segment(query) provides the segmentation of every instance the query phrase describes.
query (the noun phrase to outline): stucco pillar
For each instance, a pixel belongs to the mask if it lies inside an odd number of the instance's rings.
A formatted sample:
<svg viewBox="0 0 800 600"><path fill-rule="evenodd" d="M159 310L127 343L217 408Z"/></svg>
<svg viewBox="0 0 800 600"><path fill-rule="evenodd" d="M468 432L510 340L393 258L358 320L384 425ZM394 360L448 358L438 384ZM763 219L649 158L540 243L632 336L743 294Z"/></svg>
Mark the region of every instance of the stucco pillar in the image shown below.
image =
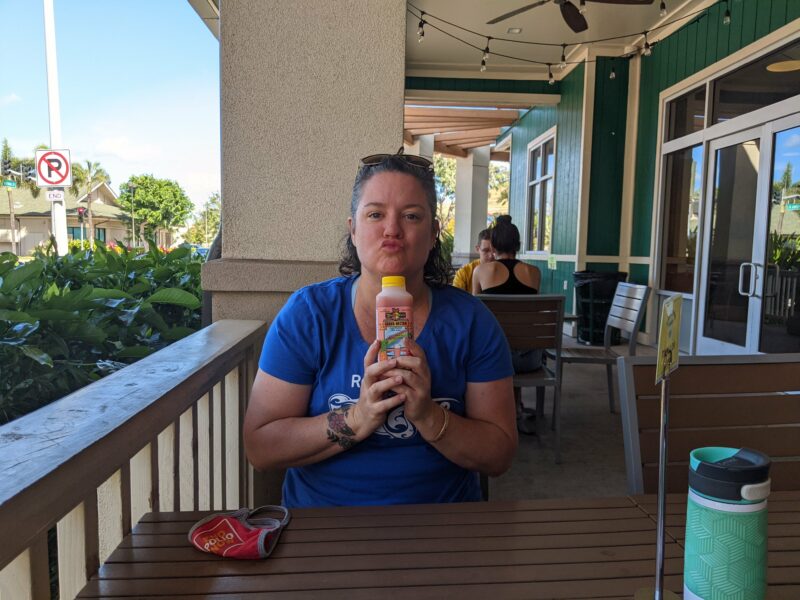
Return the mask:
<svg viewBox="0 0 800 600"><path fill-rule="evenodd" d="M359 158L370 153L395 152L402 142L405 57L406 7L405 0L290 0L239 0L220 3L220 53L223 258L204 264L202 279L204 289L213 293L213 319L238 318L272 319L290 293L300 287L335 275L349 210L349 200Z"/></svg>
<svg viewBox="0 0 800 600"><path fill-rule="evenodd" d="M404 152L407 154L414 154L433 160L435 134L416 136L413 144L404 144Z"/></svg>
<svg viewBox="0 0 800 600"><path fill-rule="evenodd" d="M488 212L488 194L490 151L489 145L469 150L467 158L456 158L456 192L455 215L455 231L453 260L454 264L463 264L478 257L474 249L478 233L486 227L486 220Z"/></svg>

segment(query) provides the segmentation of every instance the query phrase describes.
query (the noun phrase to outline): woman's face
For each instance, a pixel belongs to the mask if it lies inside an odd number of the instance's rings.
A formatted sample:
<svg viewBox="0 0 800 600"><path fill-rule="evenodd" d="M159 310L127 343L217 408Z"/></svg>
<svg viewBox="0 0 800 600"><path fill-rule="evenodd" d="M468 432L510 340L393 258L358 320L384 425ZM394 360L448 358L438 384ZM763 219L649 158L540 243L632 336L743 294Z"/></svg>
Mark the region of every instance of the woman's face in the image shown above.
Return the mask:
<svg viewBox="0 0 800 600"><path fill-rule="evenodd" d="M378 276L404 275L409 281L421 276L430 251L434 247L438 231L438 223L434 221L422 187L416 178L408 174L396 172L382 172L368 179L362 189L362 194L355 217L348 219L352 240L362 266L362 273Z"/></svg>

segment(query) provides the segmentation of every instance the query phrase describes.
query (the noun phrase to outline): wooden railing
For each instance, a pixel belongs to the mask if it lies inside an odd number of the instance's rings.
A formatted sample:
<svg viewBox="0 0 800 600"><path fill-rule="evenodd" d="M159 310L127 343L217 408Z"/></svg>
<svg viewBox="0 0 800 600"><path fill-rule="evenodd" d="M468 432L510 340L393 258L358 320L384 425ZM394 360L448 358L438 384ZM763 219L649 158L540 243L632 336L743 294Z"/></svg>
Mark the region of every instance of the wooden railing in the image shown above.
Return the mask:
<svg viewBox="0 0 800 600"><path fill-rule="evenodd" d="M0 600L50 598L47 531L56 526L59 597L73 598L145 512L156 510L168 511L237 508L252 502L252 471L247 465L240 440L241 423L266 326L261 321L220 321L116 373L0 428L0 530L5 531L0 549Z"/></svg>

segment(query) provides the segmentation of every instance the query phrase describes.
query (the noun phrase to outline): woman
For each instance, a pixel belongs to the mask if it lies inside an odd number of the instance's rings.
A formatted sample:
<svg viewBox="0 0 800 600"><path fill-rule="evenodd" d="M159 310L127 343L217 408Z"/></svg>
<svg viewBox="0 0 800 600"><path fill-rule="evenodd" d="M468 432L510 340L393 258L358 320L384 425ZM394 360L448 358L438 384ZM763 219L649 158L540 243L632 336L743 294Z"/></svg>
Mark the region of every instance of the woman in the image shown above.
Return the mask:
<svg viewBox="0 0 800 600"><path fill-rule="evenodd" d="M516 259L516 254L519 250L521 245L519 232L509 215L498 216L491 232L491 243L495 253L495 262L478 265L473 274L473 281L472 290L473 294L534 294L538 292L541 280L541 271L536 267L522 262Z"/></svg>
<svg viewBox="0 0 800 600"><path fill-rule="evenodd" d="M425 158L396 154L363 158L353 189L345 254L339 269L344 276L301 289L292 296L269 328L243 427L247 456L256 469L287 468L282 498L286 506L307 506L467 501L480 499L477 471L496 476L509 468L517 443L510 357L499 325L480 302L447 284L447 265L441 256L432 165ZM403 275L414 299L413 318L416 341L409 343L413 355L376 363L379 344L375 341L375 301L384 275Z"/></svg>

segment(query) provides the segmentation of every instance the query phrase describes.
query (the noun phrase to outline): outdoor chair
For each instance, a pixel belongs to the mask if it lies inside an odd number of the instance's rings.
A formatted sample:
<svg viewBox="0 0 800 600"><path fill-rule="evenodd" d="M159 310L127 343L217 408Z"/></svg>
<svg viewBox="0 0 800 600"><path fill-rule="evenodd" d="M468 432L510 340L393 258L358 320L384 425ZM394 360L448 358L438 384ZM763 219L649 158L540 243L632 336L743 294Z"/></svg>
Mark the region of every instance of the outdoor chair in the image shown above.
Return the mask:
<svg viewBox="0 0 800 600"><path fill-rule="evenodd" d="M606 366L610 413L615 413L612 367L616 362L620 355L611 348L613 330L617 329L629 335L628 354L634 357L636 353L636 334L639 330L650 290L648 286L619 282L616 289L605 327L603 348L592 348L588 347L566 348L562 350L562 363L593 364L601 364Z"/></svg>
<svg viewBox="0 0 800 600"><path fill-rule="evenodd" d="M666 492L685 494L688 488L688 464L690 450L711 446L750 448L763 452L771 458L770 476L772 489L778 491L800 491L800 354L764 354L754 355L681 357L677 369L670 376L670 388L666 477ZM618 368L628 490L630 494L654 493L658 492L658 476L660 424L660 384L655 384L657 356L619 358Z"/></svg>
<svg viewBox="0 0 800 600"><path fill-rule="evenodd" d="M560 440L561 432L560 420L562 333L565 297L561 295L500 295L485 294L477 296L494 314L503 330L511 350L520 351L539 349L549 352L549 359L540 369L529 373L515 374L513 380L515 399L518 406L522 406L521 393L523 387L535 387L543 392L545 387L552 387L554 391L552 428L555 433L554 451L556 464L561 462Z"/></svg>

